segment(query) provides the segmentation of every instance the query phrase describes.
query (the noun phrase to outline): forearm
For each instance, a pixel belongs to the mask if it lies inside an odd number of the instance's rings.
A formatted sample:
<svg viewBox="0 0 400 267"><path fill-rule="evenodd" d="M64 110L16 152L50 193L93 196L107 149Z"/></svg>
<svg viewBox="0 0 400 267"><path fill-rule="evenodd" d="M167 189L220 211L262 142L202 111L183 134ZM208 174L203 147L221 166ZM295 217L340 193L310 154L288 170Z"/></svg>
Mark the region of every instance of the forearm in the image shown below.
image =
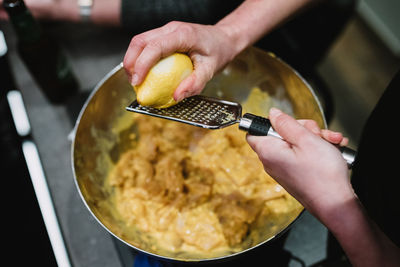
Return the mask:
<svg viewBox="0 0 400 267"><path fill-rule="evenodd" d="M315 0L287 0L283 1L267 0L247 0L235 10L216 24L217 26L230 36L231 40L235 43L236 49L236 53L238 53L250 45L275 28L284 21L291 15L311 2L315 2Z"/></svg>
<svg viewBox="0 0 400 267"><path fill-rule="evenodd" d="M47 20L59 20L76 22L80 22L81 20L78 3L77 4L77 0L59 0L53 1L49 0L45 1L31 0L25 0L26 4L36 18ZM109 1L111 0L94 0L90 20L94 23L99 24L118 25L120 24L121 0Z"/></svg>
<svg viewBox="0 0 400 267"><path fill-rule="evenodd" d="M94 23L99 24L116 25L116 26L120 25L121 4L121 0L95 0L94 3L92 11L91 21Z"/></svg>
<svg viewBox="0 0 400 267"><path fill-rule="evenodd" d="M111 25L120 25L120 17L121 1L119 0L114 1L106 0L94 0L93 3L90 21L96 24ZM60 1L61 8L65 12L56 11L54 16L59 16L58 19L70 21L74 21L79 22L81 19L79 12L79 8L77 2L69 0L67 1Z"/></svg>
<svg viewBox="0 0 400 267"><path fill-rule="evenodd" d="M323 211L317 212L317 216L335 236L343 248L350 260L353 266L399 266L400 262L400 249L393 244L374 222L370 220L362 205L358 200L356 196L344 202L339 206L328 208Z"/></svg>

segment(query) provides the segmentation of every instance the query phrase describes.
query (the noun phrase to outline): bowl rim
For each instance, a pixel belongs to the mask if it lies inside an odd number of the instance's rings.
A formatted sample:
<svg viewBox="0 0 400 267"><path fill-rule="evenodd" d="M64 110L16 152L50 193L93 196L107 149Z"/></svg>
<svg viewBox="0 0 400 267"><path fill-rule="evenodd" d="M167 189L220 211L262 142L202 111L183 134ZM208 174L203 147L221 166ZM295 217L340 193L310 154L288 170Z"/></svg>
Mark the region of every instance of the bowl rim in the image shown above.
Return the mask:
<svg viewBox="0 0 400 267"><path fill-rule="evenodd" d="M150 256L166 261L189 262L199 262L203 263L212 262L229 259L232 259L247 252L268 244L269 243L285 234L300 218L305 212L304 206L299 213L289 224L274 235L255 245L240 251L231 254L203 259L199 258L188 259L176 258L161 255L141 249L126 241L110 230L94 213L84 197L80 187L76 173L74 161L75 145L76 136L82 118L89 104L95 95L107 80L118 72L123 68L123 63L121 62L107 73L97 84L87 98L80 111L71 134L72 138L71 147L71 165L73 173L74 182L80 197L88 210L98 223L109 233L123 243L133 249ZM315 100L322 115L324 127L327 127L326 119L319 99L310 85L300 73L282 59L271 53L255 47L251 48L261 50L269 54L292 71L304 84L309 90Z"/></svg>

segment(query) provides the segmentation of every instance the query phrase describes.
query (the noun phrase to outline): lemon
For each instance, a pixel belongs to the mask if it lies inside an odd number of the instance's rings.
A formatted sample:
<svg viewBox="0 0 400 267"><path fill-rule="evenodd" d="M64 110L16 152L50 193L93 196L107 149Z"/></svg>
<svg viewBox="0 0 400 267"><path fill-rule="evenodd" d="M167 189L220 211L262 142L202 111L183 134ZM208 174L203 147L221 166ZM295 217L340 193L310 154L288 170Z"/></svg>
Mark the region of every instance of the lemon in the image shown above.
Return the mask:
<svg viewBox="0 0 400 267"><path fill-rule="evenodd" d="M152 67L143 82L139 85L134 87L137 97L138 103L143 106L148 106L156 108L167 108L177 103L173 97L174 92L181 82L193 72L193 65L191 60L187 55L180 53L175 53L160 60L157 64Z"/></svg>

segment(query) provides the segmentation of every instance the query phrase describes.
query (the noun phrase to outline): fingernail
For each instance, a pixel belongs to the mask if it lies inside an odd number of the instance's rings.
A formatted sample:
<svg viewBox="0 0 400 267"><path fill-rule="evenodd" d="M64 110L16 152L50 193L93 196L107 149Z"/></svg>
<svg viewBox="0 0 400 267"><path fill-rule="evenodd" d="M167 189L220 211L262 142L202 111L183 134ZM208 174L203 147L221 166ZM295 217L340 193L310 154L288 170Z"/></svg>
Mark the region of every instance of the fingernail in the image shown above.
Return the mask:
<svg viewBox="0 0 400 267"><path fill-rule="evenodd" d="M181 94L174 100L177 102L181 101L185 98L186 98L185 94L181 93L183 94Z"/></svg>
<svg viewBox="0 0 400 267"><path fill-rule="evenodd" d="M184 93L184 98L188 98L188 97L192 96L192 93L187 91L187 92Z"/></svg>
<svg viewBox="0 0 400 267"><path fill-rule="evenodd" d="M131 82L132 86L138 85L137 84L138 80L138 76L135 72L135 75L134 73L131 79Z"/></svg>
<svg viewBox="0 0 400 267"><path fill-rule="evenodd" d="M269 112L269 115L276 116L282 113L282 111L274 107L272 107Z"/></svg>
<svg viewBox="0 0 400 267"><path fill-rule="evenodd" d="M179 94L175 100L177 102L178 102L190 96L190 93L188 92L181 92L183 93Z"/></svg>

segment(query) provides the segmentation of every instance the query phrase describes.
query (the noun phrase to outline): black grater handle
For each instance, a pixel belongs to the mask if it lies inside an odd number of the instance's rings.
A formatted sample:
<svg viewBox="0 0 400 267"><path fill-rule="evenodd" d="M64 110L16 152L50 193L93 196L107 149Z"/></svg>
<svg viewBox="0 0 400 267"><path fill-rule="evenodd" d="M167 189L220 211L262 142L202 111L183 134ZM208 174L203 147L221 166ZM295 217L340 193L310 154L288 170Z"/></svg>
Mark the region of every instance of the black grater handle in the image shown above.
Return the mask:
<svg viewBox="0 0 400 267"><path fill-rule="evenodd" d="M239 124L239 129L246 131L251 135L258 136L264 136L269 135L269 132L272 128L269 119L251 114L247 113L242 116L242 117Z"/></svg>
<svg viewBox="0 0 400 267"><path fill-rule="evenodd" d="M242 117L239 124L239 129L246 131L251 135L258 136L273 136L282 139L282 138L272 127L269 119L258 116L249 113L245 113ZM342 155L346 162L349 169L353 167L356 155L356 151L350 148L346 147L338 147Z"/></svg>

